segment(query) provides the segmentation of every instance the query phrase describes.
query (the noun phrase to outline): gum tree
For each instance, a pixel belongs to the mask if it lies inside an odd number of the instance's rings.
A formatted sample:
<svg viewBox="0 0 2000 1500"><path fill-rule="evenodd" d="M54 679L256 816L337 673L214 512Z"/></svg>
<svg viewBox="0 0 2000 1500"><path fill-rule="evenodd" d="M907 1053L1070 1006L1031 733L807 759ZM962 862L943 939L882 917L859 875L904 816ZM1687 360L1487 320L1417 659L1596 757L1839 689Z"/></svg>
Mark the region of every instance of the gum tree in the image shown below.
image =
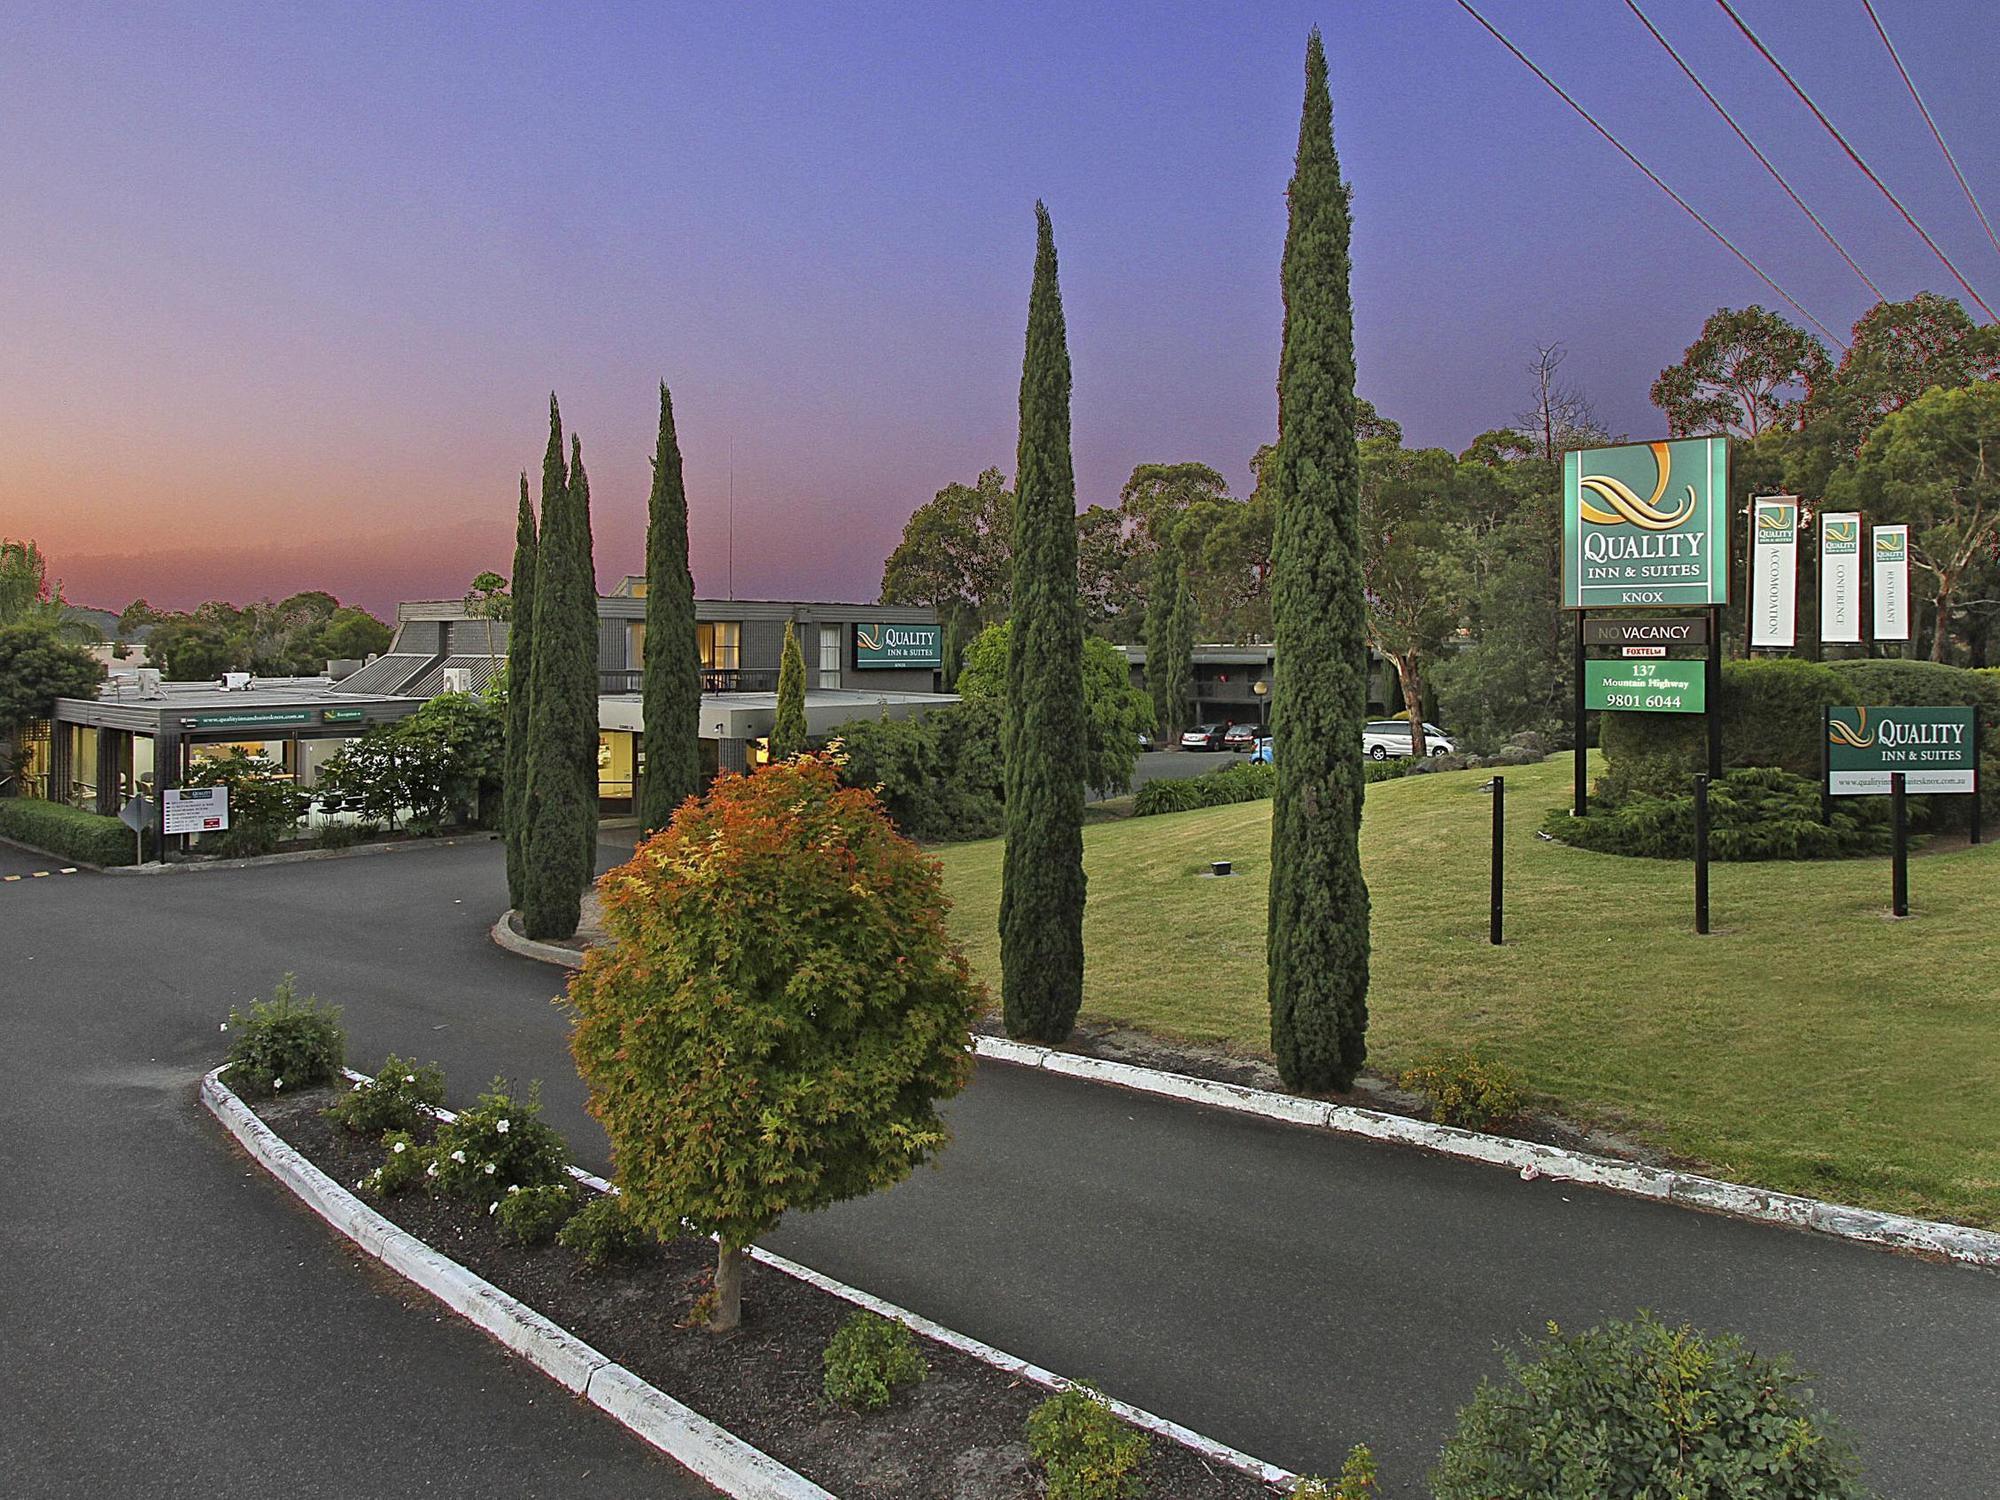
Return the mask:
<svg viewBox="0 0 2000 1500"><path fill-rule="evenodd" d="M1365 779L1359 752L1366 705L1366 617L1359 531L1360 485L1349 272L1348 194L1334 150L1325 55L1317 28L1308 43L1305 93L1282 270L1285 316L1279 382L1279 442L1265 476L1275 491L1273 606L1276 657L1273 724L1276 773L1267 948L1268 987L1274 1051L1286 1085L1301 1090L1345 1090L1365 1061L1370 902L1357 851Z"/></svg>

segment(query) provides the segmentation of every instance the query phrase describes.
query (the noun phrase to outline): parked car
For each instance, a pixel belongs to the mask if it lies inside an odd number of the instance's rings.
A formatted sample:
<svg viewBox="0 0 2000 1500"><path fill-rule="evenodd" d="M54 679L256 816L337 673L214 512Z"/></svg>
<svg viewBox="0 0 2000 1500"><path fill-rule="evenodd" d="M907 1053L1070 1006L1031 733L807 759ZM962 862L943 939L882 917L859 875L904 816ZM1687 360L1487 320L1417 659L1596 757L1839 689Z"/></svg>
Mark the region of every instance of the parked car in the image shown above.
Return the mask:
<svg viewBox="0 0 2000 1500"><path fill-rule="evenodd" d="M1153 737L1149 731L1141 730L1137 733L1138 747L1141 752L1152 751L1155 747Z"/></svg>
<svg viewBox="0 0 2000 1500"><path fill-rule="evenodd" d="M1180 738L1180 749L1185 750L1217 751L1222 749L1227 726L1217 723L1196 725L1185 731Z"/></svg>
<svg viewBox="0 0 2000 1500"><path fill-rule="evenodd" d="M1251 755L1251 762L1255 764L1274 764L1273 749L1273 739L1267 736L1258 739Z"/></svg>
<svg viewBox="0 0 2000 1500"><path fill-rule="evenodd" d="M1235 752L1248 752L1253 750L1262 732L1259 725L1245 723L1230 725L1223 736L1223 749Z"/></svg>
<svg viewBox="0 0 2000 1500"><path fill-rule="evenodd" d="M1363 751L1369 758L1380 761L1392 757L1407 757L1413 753L1411 732L1407 722L1400 720L1376 720L1365 724L1362 742ZM1434 756L1456 753L1456 744L1442 729L1426 721L1423 726L1427 753Z"/></svg>

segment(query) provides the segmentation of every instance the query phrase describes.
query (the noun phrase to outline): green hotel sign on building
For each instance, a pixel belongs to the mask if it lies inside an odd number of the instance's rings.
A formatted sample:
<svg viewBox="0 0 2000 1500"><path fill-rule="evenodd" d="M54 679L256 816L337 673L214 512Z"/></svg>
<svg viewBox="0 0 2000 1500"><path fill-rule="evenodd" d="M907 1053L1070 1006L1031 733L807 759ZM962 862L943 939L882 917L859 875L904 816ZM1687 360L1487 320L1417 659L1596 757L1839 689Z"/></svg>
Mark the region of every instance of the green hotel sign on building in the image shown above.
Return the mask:
<svg viewBox="0 0 2000 1500"><path fill-rule="evenodd" d="M1725 438L1699 438L1570 451L1564 457L1563 606L1571 610L1643 606L1702 606L1727 604L1729 583L1728 504L1728 446Z"/></svg>
<svg viewBox="0 0 2000 1500"><path fill-rule="evenodd" d="M853 626L854 665L858 669L942 667L943 663L942 627L935 623L878 624L858 623Z"/></svg>

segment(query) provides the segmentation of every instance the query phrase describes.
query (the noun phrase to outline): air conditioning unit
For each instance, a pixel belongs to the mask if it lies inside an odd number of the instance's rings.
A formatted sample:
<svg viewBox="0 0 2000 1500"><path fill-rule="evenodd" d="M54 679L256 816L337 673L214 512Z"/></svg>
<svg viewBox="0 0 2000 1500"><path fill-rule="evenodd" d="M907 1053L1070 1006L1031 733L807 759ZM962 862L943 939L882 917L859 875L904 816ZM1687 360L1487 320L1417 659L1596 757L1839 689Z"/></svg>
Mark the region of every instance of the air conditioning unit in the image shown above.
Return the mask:
<svg viewBox="0 0 2000 1500"><path fill-rule="evenodd" d="M225 691L240 691L249 689L252 679L252 674L248 672L228 671L223 674L222 687Z"/></svg>
<svg viewBox="0 0 2000 1500"><path fill-rule="evenodd" d="M466 667L445 667L442 674L442 690L447 693L470 693L473 688L472 668Z"/></svg>
<svg viewBox="0 0 2000 1500"><path fill-rule="evenodd" d="M161 673L158 669L148 668L139 668L136 673L136 684L138 691L142 694L151 696L161 694Z"/></svg>

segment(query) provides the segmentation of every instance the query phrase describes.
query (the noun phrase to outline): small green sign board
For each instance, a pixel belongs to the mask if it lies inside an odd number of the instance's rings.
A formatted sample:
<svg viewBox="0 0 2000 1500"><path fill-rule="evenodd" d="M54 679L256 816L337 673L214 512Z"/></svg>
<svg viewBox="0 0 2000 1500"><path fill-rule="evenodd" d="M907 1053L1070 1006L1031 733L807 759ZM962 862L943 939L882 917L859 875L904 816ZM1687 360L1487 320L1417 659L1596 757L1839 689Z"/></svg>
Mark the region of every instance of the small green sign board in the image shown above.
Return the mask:
<svg viewBox="0 0 2000 1500"><path fill-rule="evenodd" d="M1717 436L1569 451L1564 457L1563 606L1570 609L1727 604L1729 595L1728 441Z"/></svg>
<svg viewBox="0 0 2000 1500"><path fill-rule="evenodd" d="M942 627L936 623L898 624L858 624L853 627L854 665L857 669L942 667Z"/></svg>
<svg viewBox="0 0 2000 1500"><path fill-rule="evenodd" d="M1902 772L1907 792L1966 793L1977 791L1977 743L1973 707L1890 707L1831 707L1826 710L1828 792L1835 795L1887 795L1891 790L1890 773Z"/></svg>
<svg viewBox="0 0 2000 1500"><path fill-rule="evenodd" d="M328 723L360 722L365 716L365 710L358 708L328 708L321 711L322 721Z"/></svg>
<svg viewBox="0 0 2000 1500"><path fill-rule="evenodd" d="M1666 660L1586 661L1585 707L1594 711L1699 713L1705 710L1705 663L1701 661Z"/></svg>
<svg viewBox="0 0 2000 1500"><path fill-rule="evenodd" d="M311 710L268 710L199 714L191 715L183 722L190 729L222 729L280 727L309 724L314 720Z"/></svg>

